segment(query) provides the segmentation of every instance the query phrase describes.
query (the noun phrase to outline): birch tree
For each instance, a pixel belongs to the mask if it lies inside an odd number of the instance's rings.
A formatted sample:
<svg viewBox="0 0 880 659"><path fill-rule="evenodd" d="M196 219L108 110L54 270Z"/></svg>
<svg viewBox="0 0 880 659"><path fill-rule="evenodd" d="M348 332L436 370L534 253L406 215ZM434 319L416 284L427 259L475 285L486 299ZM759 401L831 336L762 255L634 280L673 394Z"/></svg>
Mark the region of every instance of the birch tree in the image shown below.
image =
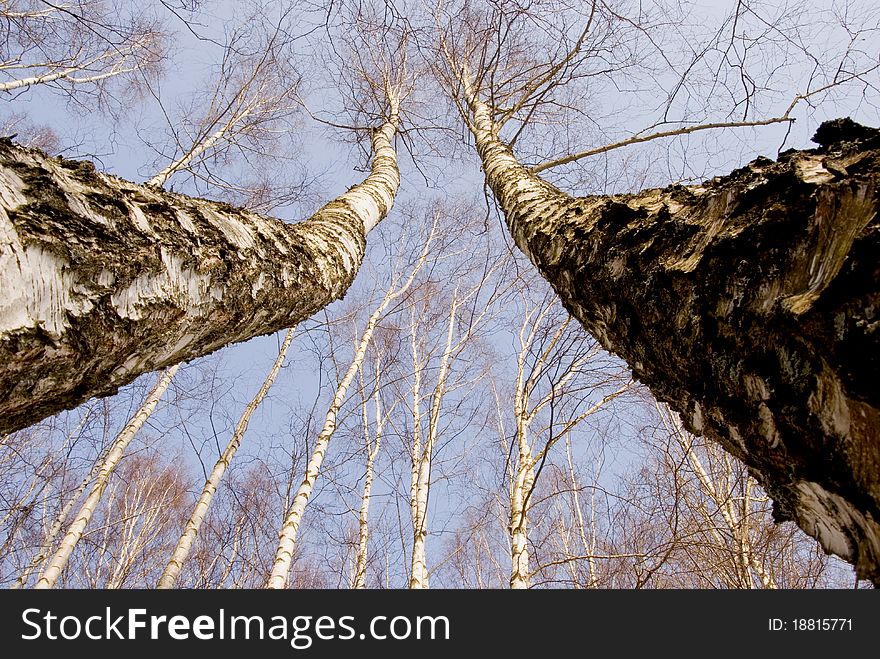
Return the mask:
<svg viewBox="0 0 880 659"><path fill-rule="evenodd" d="M219 61L212 67L204 86L178 105L176 110L167 109L159 89L153 92L167 117L166 136L160 138L150 133L143 137L146 147L158 151L158 160L166 164L147 181L147 185L163 187L169 178L185 174L199 193L259 212L270 212L274 207L292 203L303 194L302 184L292 182L284 171L293 154L301 149L296 138L302 133L298 117L301 113L299 60L293 48L298 38L288 34L293 17L291 7L282 5L278 8L268 7L245 8L247 12L226 38Z"/></svg>
<svg viewBox="0 0 880 659"><path fill-rule="evenodd" d="M774 499L779 519L792 519L831 551L853 563L862 577L880 579L880 503L874 481L880 459L876 432L879 403L871 374L877 366L862 356L880 354L866 309L876 297L877 183L877 132L846 120L824 123L816 133L817 150L783 152L776 163L763 157L730 175L696 185L651 189L627 195L574 197L544 179L518 159L510 145L548 108L560 109L565 88L577 79L624 79L629 66L621 40L650 34L642 20L594 2L581 16L575 33L562 21L521 8L482 15L466 12L470 25L448 12L437 14L445 69L441 72L474 141L486 179L515 242L553 286L568 310L609 350L625 358L636 377L683 416L689 430L709 436L746 463ZM878 27L871 14L862 14L863 24L847 27L831 58L818 61L806 46L782 53L813 68L776 117L790 122L794 108L848 84L872 87L880 62L845 34L872 35ZM730 112L742 111L743 122L751 122L764 98L754 76L741 93L730 89L731 73L765 63L774 42L767 39L761 59L753 53L720 63L714 82L735 100ZM749 4L737 3L736 16L719 31L734 44L766 17ZM576 160L632 143L635 138L581 153ZM785 24L765 20L770 34L786 36ZM759 84L773 84L773 68L764 67ZM516 118L519 128L502 136L506 124ZM829 456L818 472L811 456Z"/></svg>
<svg viewBox="0 0 880 659"><path fill-rule="evenodd" d="M96 395L105 395L142 373L209 353L226 344L289 327L345 293L363 257L366 234L388 213L400 182L392 140L396 126L393 117L373 132L373 162L368 177L302 223L292 224L221 204L140 186L96 172L90 164L51 159L36 151L20 149L8 142L0 146L3 187L2 231L7 246L0 255L3 320L0 338L2 388L8 392L1 404L4 433ZM48 215L43 200L51 198L53 211ZM51 352L41 337L52 336ZM113 350L106 349L111 335Z"/></svg>
<svg viewBox="0 0 880 659"><path fill-rule="evenodd" d="M616 386L591 404L587 403L591 387L589 372L595 368L599 350L596 344L591 345L575 332L569 332L570 317L561 318L554 298L546 298L537 305L524 304L522 323L519 329L513 404L513 421L512 460L509 466L509 515L507 527L510 541L510 587L514 589L528 588L536 569L530 565L529 532L529 514L538 478L551 450L560 438L568 439L575 428L629 388L629 382ZM567 399L576 401L572 407L561 405ZM595 389L599 389L602 383L594 382Z"/></svg>
<svg viewBox="0 0 880 659"><path fill-rule="evenodd" d="M429 587L429 570L427 562L427 541L429 533L428 507L437 448L455 415L448 402L449 395L456 390L467 390L483 373L454 374L455 363L472 343L487 319L491 318L497 303L507 289L499 280L498 273L506 263L503 257L493 259L494 254L488 253L483 264L469 264L451 276L452 290L447 292L428 281L419 292L419 304L410 308L406 330L411 356L411 371L408 378L408 389L398 394L411 420L395 431L404 438L410 465L408 498L412 539L409 576L409 588L422 589Z"/></svg>
<svg viewBox="0 0 880 659"><path fill-rule="evenodd" d="M361 413L363 424L364 451L366 459L364 474L364 482L358 516L358 540L355 558L354 573L351 584L354 589L362 589L366 587L366 576L368 561L369 537L369 514L374 474L374 465L380 449L387 412L382 408L381 389L378 385L382 376L381 353L376 353L373 372L375 377L372 398L369 402L362 378L361 383ZM373 407L373 428L370 428L368 408L371 401Z"/></svg>
<svg viewBox="0 0 880 659"><path fill-rule="evenodd" d="M53 521L42 543L30 562L21 573L11 588L16 589L24 587L33 571L44 563L48 558L54 544L61 532L68 517L73 510L77 502L92 482L98 475L107 456L99 456L90 470L64 504Z"/></svg>
<svg viewBox="0 0 880 659"><path fill-rule="evenodd" d="M188 483L185 465L180 461L164 459L156 450L146 450L130 457L122 464L119 471L107 489L101 515L95 517L94 526L85 533L78 552L72 560L65 578L69 586L81 583L87 587L111 589L139 587L147 587L154 583L186 511L186 490Z"/></svg>
<svg viewBox="0 0 880 659"><path fill-rule="evenodd" d="M75 547L82 537L102 498L111 476L124 455L127 448L145 422L153 412L178 369L178 366L172 366L164 371L140 408L132 417L114 441L103 461L101 467L86 499L68 528L58 548L37 581L35 588L45 589L54 587L62 572L65 568Z"/></svg>
<svg viewBox="0 0 880 659"><path fill-rule="evenodd" d="M295 331L290 328L286 333L277 357L265 379L253 399L244 410L227 445L215 464L203 487L195 507L159 580L157 588L163 589L173 587L192 548L221 480L238 450L253 414L269 391L284 362Z"/></svg>
<svg viewBox="0 0 880 659"><path fill-rule="evenodd" d="M274 565L267 584L267 588L284 588L287 582L298 532L306 506L313 490L330 441L337 427L337 418L350 386L360 370L377 327L386 314L389 307L395 300L405 295L428 258L434 234L437 228L436 222L425 243L423 249L407 278L401 281L395 276L381 300L368 319L352 359L336 388L321 430L316 440L302 481L285 516L280 532Z"/></svg>

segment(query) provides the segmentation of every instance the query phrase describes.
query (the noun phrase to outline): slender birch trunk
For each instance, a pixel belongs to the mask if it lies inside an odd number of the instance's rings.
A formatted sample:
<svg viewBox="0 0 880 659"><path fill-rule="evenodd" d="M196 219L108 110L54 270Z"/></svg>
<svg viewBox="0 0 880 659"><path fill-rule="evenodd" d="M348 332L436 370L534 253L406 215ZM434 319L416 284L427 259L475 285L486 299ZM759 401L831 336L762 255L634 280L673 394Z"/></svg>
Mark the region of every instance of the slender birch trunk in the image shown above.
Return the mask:
<svg viewBox="0 0 880 659"><path fill-rule="evenodd" d="M581 506L579 493L580 487L574 467L574 462L572 457L570 436L566 436L566 456L572 495L572 507L574 511L580 541L583 552L587 557L588 569L590 580L588 588L595 589L598 584L598 565L595 557L596 545L595 502L591 495L590 510L590 541L588 542L586 532L586 526Z"/></svg>
<svg viewBox="0 0 880 659"><path fill-rule="evenodd" d="M224 475L240 445L252 415L260 405L272 386L283 364L294 334L294 328L290 328L285 335L277 357L259 390L253 399L245 408L228 443L206 481L192 514L187 522L174 551L157 584L157 588L166 589L174 587L175 583L190 552L216 492Z"/></svg>
<svg viewBox="0 0 880 659"><path fill-rule="evenodd" d="M410 333L413 367L413 385L411 390L412 402L413 431L410 455L411 461L410 484L410 512L414 538L410 569L410 588L421 588L425 580L422 569L425 564L424 555L424 541L419 541L419 528L427 532L425 526L426 520L420 518L420 512L418 508L419 494L419 476L423 459L423 449L421 398L422 374L423 365L420 356L417 338L417 324L415 316L416 312L413 308L410 314Z"/></svg>
<svg viewBox="0 0 880 659"><path fill-rule="evenodd" d="M193 144L189 150L168 165L147 181L146 185L162 187L171 175L189 166L195 160L228 135L238 123L246 119L252 111L252 107L246 107L240 112L235 114L217 130L199 142Z"/></svg>
<svg viewBox="0 0 880 659"><path fill-rule="evenodd" d="M461 303L456 290L450 309L444 349L440 357L437 381L431 396L431 402L429 410L427 434L422 443L419 419L419 430L413 445L413 456L411 487L411 502L413 537L410 584L410 589L425 589L429 587L429 576L426 559L427 519L427 510L434 448L439 431L440 412L446 389L447 379L454 351L461 345L453 342L457 309ZM420 416L419 403L421 379L415 336L413 336L413 351L416 377L413 392L413 413L415 422L416 414Z"/></svg>
<svg viewBox="0 0 880 659"><path fill-rule="evenodd" d="M372 133L373 159L368 177L302 223L290 224L223 204L166 192L97 173L91 164L50 158L40 152L0 140L0 392L0 434L19 429L93 396L109 395L141 374L205 355L225 345L293 326L344 294L356 274L364 254L366 234L388 213L400 182L394 147L395 118Z"/></svg>
<svg viewBox="0 0 880 659"><path fill-rule="evenodd" d="M528 529L528 512L526 508L526 501L535 484L535 473L530 458L518 466L511 494L510 525L511 553L511 572L509 584L511 589L526 589L530 587L531 575L529 564Z"/></svg>
<svg viewBox="0 0 880 659"><path fill-rule="evenodd" d="M604 347L626 359L636 378L680 412L690 432L707 435L746 464L775 501L777 519L793 519L828 550L855 564L858 576L880 582L880 495L875 476L880 469L880 388L876 388L880 334L873 331L880 267L875 255L880 251L880 132L843 120L822 124L814 138L822 148L783 154L777 163L762 158L728 176L694 186L647 190L633 195L570 197L523 166L500 138L491 107L481 99L466 69L458 71L468 109L468 119L487 182L501 208L514 241L553 286L567 308ZM823 455L823 469L815 469L815 455Z"/></svg>
<svg viewBox="0 0 880 659"><path fill-rule="evenodd" d="M77 77L74 75L82 69L77 68L73 68L53 73L29 77L0 83L0 92L7 91L11 91L34 85L53 82L61 80L68 83L75 84L85 84L97 82L118 75L135 71L136 67L118 68L99 74Z"/></svg>
<svg viewBox="0 0 880 659"><path fill-rule="evenodd" d="M375 419L375 428L372 438L369 429L367 413L367 399L363 400L362 408L363 426L366 460L364 484L358 521L359 534L352 588L357 589L364 589L366 585L366 574L368 554L369 534L369 510L373 479L373 467L380 448L384 423L384 415L381 403L381 391L378 385L380 374L379 360L377 357L375 369L377 381L373 395Z"/></svg>
<svg viewBox="0 0 880 659"><path fill-rule="evenodd" d="M285 517L280 534L272 571L266 587L278 589L286 586L292 560L297 534L305 508L311 495L330 441L336 429L336 419L350 385L361 366L376 327L393 297L390 289L369 319L353 359L336 389L321 431L317 438L302 482Z"/></svg>
<svg viewBox="0 0 880 659"><path fill-rule="evenodd" d="M432 232L416 265L405 282L398 288L392 283L379 305L373 312L369 318L351 363L337 387L325 418L322 429L317 438L302 482L285 517L279 536L279 541L271 573L266 588L279 589L286 586L292 562L296 539L303 515L321 468L327 448L336 428L336 419L351 383L361 367L375 330L391 302L406 292L414 280L417 273L425 262L433 234Z"/></svg>
<svg viewBox="0 0 880 659"><path fill-rule="evenodd" d="M516 470L511 484L509 525L511 560L511 571L509 583L511 589L529 589L531 574L529 564L527 499L535 483L535 475L534 462L529 435L529 427L531 419L528 408L528 394L525 373L525 359L531 348L539 322L549 307L545 307L534 322L527 336L524 332L533 314L527 313L525 323L520 332L520 350L517 356L517 371L516 388L514 396L514 413L517 457Z"/></svg>
<svg viewBox="0 0 880 659"><path fill-rule="evenodd" d="M100 455L89 472L65 504L53 522L41 546L29 564L22 572L16 581L10 588L19 589L24 587L33 570L45 562L57 537L60 533L67 518L77 502L92 481L96 477L103 465L103 460Z"/></svg>
<svg viewBox="0 0 880 659"><path fill-rule="evenodd" d="M561 435L551 436L539 454L535 455L536 448L530 430L532 422L543 409L552 404L556 396L562 394L567 383L576 376L581 368L597 352L593 351L574 359L563 369L558 362L550 363L553 351L569 324L569 318L561 322L540 350L528 373L526 373L526 359L534 351L538 330L554 305L550 302L537 309L526 310L519 334L519 346L513 410L515 425L516 467L511 475L510 490L510 508L508 528L511 558L511 568L509 584L512 589L526 589L530 587L532 574L530 566L528 525L530 501L536 483L537 473L536 468L541 458ZM551 367L556 371L549 391L533 403L531 399L538 382L546 377ZM585 413L567 423L567 431L586 417ZM590 414L599 408L594 407Z"/></svg>
<svg viewBox="0 0 880 659"><path fill-rule="evenodd" d="M180 365L174 365L163 372L142 406L133 416L115 439L102 464L98 475L86 500L82 505L46 569L40 576L35 588L45 589L54 587L76 545L82 536L101 499L114 470L123 456L126 449L146 420L150 417L178 369Z"/></svg>

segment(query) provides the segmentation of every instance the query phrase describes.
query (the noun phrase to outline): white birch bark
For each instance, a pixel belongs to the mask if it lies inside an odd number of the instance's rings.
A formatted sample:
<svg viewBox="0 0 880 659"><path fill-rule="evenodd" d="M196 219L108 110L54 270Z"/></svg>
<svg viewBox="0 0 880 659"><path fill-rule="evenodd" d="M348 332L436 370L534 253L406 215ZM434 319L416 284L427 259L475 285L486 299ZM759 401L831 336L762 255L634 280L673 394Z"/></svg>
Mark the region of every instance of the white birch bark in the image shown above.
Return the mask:
<svg viewBox="0 0 880 659"><path fill-rule="evenodd" d="M556 326L541 344L536 344L538 333L556 302L552 300L535 309L526 309L518 335L519 341L513 408L515 427L515 467L511 472L508 528L511 563L509 584L512 589L525 589L530 587L532 577L537 570L530 568L529 541L529 511L538 473L537 469L550 450L561 437L568 439L572 430L589 416L593 415L631 386L629 382L603 397L599 402L565 420L560 420L560 429L546 428L551 433L542 446L535 443L543 432L531 433L531 426L540 413L567 394L567 388L598 353L598 348L593 348L572 357L568 363L561 362L555 351L571 320L570 316ZM536 385L548 377L551 381L548 391L540 396L535 396ZM535 360L527 367L527 358L536 353ZM586 551L593 569L592 552Z"/></svg>
<svg viewBox="0 0 880 659"><path fill-rule="evenodd" d="M80 85L97 82L120 75L136 71L141 65L137 58L142 58L146 61L151 58L149 51L157 46L149 35L142 35L139 41L123 47L112 47L107 51L81 61L71 59L64 61L24 63L8 62L4 65L0 65L0 69L7 72L19 69L45 69L44 73L0 82L0 92L7 92L35 85L59 82L75 85Z"/></svg>
<svg viewBox="0 0 880 659"><path fill-rule="evenodd" d="M244 410L227 445L209 475L193 511L157 584L157 588L166 589L174 587L177 579L190 552L216 492L223 477L238 449L249 424L251 417L262 402L272 386L283 364L294 334L294 328L290 328L285 335L277 357L257 393Z"/></svg>
<svg viewBox="0 0 880 659"><path fill-rule="evenodd" d="M76 545L82 536L102 497L111 475L123 456L126 449L139 430L155 409L160 399L180 366L176 365L165 370L159 378L157 383L148 395L143 405L132 417L115 439L104 460L98 475L86 500L82 505L46 569L40 576L35 588L46 589L54 587L66 565Z"/></svg>
<svg viewBox="0 0 880 659"><path fill-rule="evenodd" d="M411 480L411 508L413 535L410 582L409 587L413 589L425 589L429 587L429 577L426 558L427 520L428 499L431 482L431 468L435 443L439 430L439 417L452 355L454 347L453 341L456 313L460 303L456 290L450 310L444 349L440 357L439 370L435 387L432 393L429 411L427 434L422 442L420 422L418 432L414 431ZM418 364L418 353L414 351L415 377L413 392L413 408L414 420L421 414L419 404L421 381L421 369ZM413 336L413 346L415 351L416 342Z"/></svg>
<svg viewBox="0 0 880 659"><path fill-rule="evenodd" d="M413 382L411 390L413 423L412 442L410 449L411 470L410 475L410 513L414 539L413 553L410 566L410 588L415 583L417 588L422 582L421 563L416 560L416 547L415 536L417 536L419 513L417 506L419 495L418 489L420 468L423 452L421 397L423 363L420 356L417 338L416 310L412 309L410 315L410 338L413 369Z"/></svg>
<svg viewBox="0 0 880 659"><path fill-rule="evenodd" d="M566 437L566 456L572 495L572 507L574 511L578 536L581 542L582 550L587 557L589 580L588 588L597 588L599 576L597 562L595 557L597 532L595 521L595 509L594 496L591 496L590 511L590 541L587 540L586 524L584 518L580 500L580 485L574 467L574 463L572 455L570 437ZM598 480L597 476L594 482Z"/></svg>
<svg viewBox="0 0 880 659"><path fill-rule="evenodd" d="M136 70L135 67L127 68L120 67L103 73L87 76L76 76L80 69L72 69L39 75L6 82L0 83L0 91L10 91L33 85L42 84L61 80L73 84L84 84L96 82L118 75Z"/></svg>
<svg viewBox="0 0 880 659"><path fill-rule="evenodd" d="M392 298L390 290L369 319L353 359L336 389L321 431L317 438L303 479L294 497L293 502L286 515L279 536L279 541L271 574L267 583L267 588L285 588L289 574L297 535L305 509L315 485L327 448L336 428L336 419L349 387L362 363L376 326L383 315Z"/></svg>

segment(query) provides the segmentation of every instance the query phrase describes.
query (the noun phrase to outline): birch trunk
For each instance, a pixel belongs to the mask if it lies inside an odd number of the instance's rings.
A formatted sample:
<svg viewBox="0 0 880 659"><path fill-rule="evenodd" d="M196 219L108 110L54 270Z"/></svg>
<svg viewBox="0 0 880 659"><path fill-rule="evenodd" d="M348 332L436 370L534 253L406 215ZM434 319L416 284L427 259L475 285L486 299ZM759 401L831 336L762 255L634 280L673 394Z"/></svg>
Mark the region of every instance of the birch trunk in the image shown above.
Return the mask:
<svg viewBox="0 0 880 659"><path fill-rule="evenodd" d="M545 307L541 312L526 313L525 322L519 333L520 349L517 359L517 371L516 388L514 396L514 414L516 430L517 459L516 470L510 490L510 515L508 531L510 535L511 559L511 571L509 583L511 589L527 589L530 585L530 576L528 541L528 519L527 500L535 484L535 475L533 455L529 435L530 416L528 409L528 390L533 383L525 377L525 360L535 338L536 331L541 319L549 307ZM533 315L537 316L528 333L524 332ZM536 374L541 365L536 364Z"/></svg>
<svg viewBox="0 0 880 659"><path fill-rule="evenodd" d="M380 389L377 382L380 377L379 361L377 358L375 371L377 380L373 396L375 409L375 434L372 439L369 430L367 414L367 402L364 398L362 410L366 460L364 484L358 522L359 530L358 546L355 562L355 572L351 588L362 589L366 588L366 577L369 537L369 512L371 493L373 481L373 466L381 445L382 433L384 425L384 419L381 403Z"/></svg>
<svg viewBox="0 0 880 659"><path fill-rule="evenodd" d="M286 333L277 357L259 390L251 402L247 405L238 422L230 440L220 457L215 464L205 484L195 507L157 584L158 589L173 588L184 564L188 557L220 483L239 447L252 415L259 406L273 384L283 364L295 331L292 327Z"/></svg>
<svg viewBox="0 0 880 659"><path fill-rule="evenodd" d="M368 452L361 506L359 513L359 540L355 568L355 574L352 587L356 589L364 589L366 585L366 573L368 553L369 533L369 509L373 478L373 465L380 443L378 435L376 439L375 449Z"/></svg>
<svg viewBox="0 0 880 659"><path fill-rule="evenodd" d="M511 566L510 589L526 589L530 588L531 572L529 563L528 534L528 518L527 501L535 483L535 472L530 459L519 464L511 496L510 526L511 548Z"/></svg>
<svg viewBox="0 0 880 659"><path fill-rule="evenodd" d="M253 108L249 107L235 114L217 130L209 135L204 139L195 143L182 155L160 171L147 181L146 185L162 187L173 174L185 168L216 144L228 136L235 126L249 115Z"/></svg>
<svg viewBox="0 0 880 659"><path fill-rule="evenodd" d="M143 373L199 357L226 345L292 326L344 294L356 274L364 254L366 234L389 212L400 181L392 142L396 126L392 120L374 132L372 168L367 178L299 224L290 224L221 203L165 192L96 172L90 163L49 158L40 152L0 140L0 392L0 435L19 429L94 396L107 396Z"/></svg>
<svg viewBox="0 0 880 659"><path fill-rule="evenodd" d="M427 435L422 443L419 402L421 381L421 370L416 349L415 324L413 324L413 353L416 377L413 392L413 408L416 436L413 448L413 456L411 490L411 509L413 529L413 542L410 583L410 589L427 589L429 585L429 576L426 559L427 519L428 496L431 484L431 470L434 448L439 431L440 413L453 354L460 346L460 342L453 343L456 313L461 303L456 290L451 304L444 351L440 357L437 382L432 393L428 419Z"/></svg>
<svg viewBox="0 0 880 659"><path fill-rule="evenodd" d="M880 132L843 120L822 124L815 138L821 149L784 152L777 163L761 158L728 176L690 187L676 186L611 197L570 197L519 164L509 147L500 140L489 108L464 78L472 131L488 184L501 207L516 244L551 283L568 310L608 349L627 360L635 376L682 415L689 431L709 436L746 464L773 499L776 520L792 519L826 549L855 564L858 575L880 584L880 392L875 380L880 368L880 333L877 328L880 234Z"/></svg>
<svg viewBox="0 0 880 659"><path fill-rule="evenodd" d="M284 588L287 582L297 535L304 511L311 495L330 441L336 429L336 419L351 383L361 367L378 322L382 319L389 304L406 290L415 276L414 271L408 281L395 291L393 283L379 305L370 316L352 361L336 389L321 431L317 439L302 482L286 515L279 537L279 542L270 576L266 588L277 589Z"/></svg>
<svg viewBox="0 0 880 659"><path fill-rule="evenodd" d="M144 423L151 415L179 367L174 365L163 372L154 388L148 395L143 405L134 415L115 439L102 464L101 468L89 494L45 570L40 576L35 588L40 589L53 588L64 569L76 545L82 536L101 499L114 470L123 456L126 449Z"/></svg>
<svg viewBox="0 0 880 659"><path fill-rule="evenodd" d="M32 572L46 560L56 539L60 533L66 520L76 503L92 481L100 471L103 462L99 457L88 474L80 483L78 487L65 504L53 522L39 550L30 563L21 573L10 589L20 589L24 587Z"/></svg>
<svg viewBox="0 0 880 659"><path fill-rule="evenodd" d="M410 506L411 520L413 528L413 547L411 559L410 588L426 588L425 577L422 572L425 562L424 549L425 551L424 536L420 534L420 530L427 534L426 519L421 515L418 507L419 495L419 478L423 456L423 449L421 399L421 389L423 364L420 357L417 338L417 324L415 316L415 308L410 313L410 334L413 363L412 407L413 427L413 434L411 452Z"/></svg>

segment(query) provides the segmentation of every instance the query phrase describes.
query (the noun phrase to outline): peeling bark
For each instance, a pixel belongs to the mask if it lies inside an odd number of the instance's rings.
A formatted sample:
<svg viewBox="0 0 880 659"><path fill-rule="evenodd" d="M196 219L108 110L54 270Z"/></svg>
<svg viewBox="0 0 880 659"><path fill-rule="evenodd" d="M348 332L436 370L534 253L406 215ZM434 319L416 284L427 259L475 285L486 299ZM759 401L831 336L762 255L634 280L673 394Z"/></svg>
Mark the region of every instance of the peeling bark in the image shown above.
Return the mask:
<svg viewBox="0 0 880 659"><path fill-rule="evenodd" d="M95 396L108 396L141 374L199 357L230 344L290 327L343 296L356 275L364 253L366 233L389 212L400 181L392 143L396 122L390 121L373 133L373 165L367 178L299 224L291 224L224 204L162 191L97 172L91 163L50 158L41 152L0 141L0 434L14 431Z"/></svg>
<svg viewBox="0 0 880 659"><path fill-rule="evenodd" d="M626 359L637 378L680 413L689 431L710 437L744 462L773 499L776 520L794 520L826 549L853 563L859 576L880 583L880 390L875 381L880 370L880 235L878 184L880 180L880 132L845 120L823 123L815 137L820 149L782 152L777 163L762 157L729 175L694 186L647 190L633 195L570 197L523 167L499 137L488 108L466 85L472 117L471 126L488 183L500 205L515 241L553 286L568 310L610 351Z"/></svg>

